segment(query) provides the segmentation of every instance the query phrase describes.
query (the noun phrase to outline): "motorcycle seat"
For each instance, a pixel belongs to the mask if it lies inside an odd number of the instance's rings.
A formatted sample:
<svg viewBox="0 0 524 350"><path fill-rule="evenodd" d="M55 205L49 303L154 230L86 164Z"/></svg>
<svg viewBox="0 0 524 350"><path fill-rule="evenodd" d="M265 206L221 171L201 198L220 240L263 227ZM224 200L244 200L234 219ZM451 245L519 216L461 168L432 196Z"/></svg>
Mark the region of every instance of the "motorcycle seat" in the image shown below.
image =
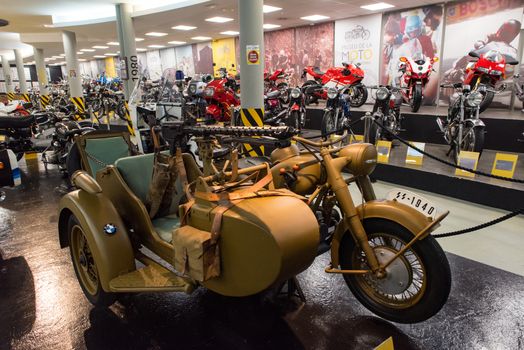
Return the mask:
<svg viewBox="0 0 524 350"><path fill-rule="evenodd" d="M313 67L312 71L316 74L320 75L324 75L326 73L322 71L321 71L319 67Z"/></svg>
<svg viewBox="0 0 524 350"><path fill-rule="evenodd" d="M0 128L6 129L8 128L17 129L21 129L30 127L34 122L35 124L35 117L31 115L30 116L18 117L0 117Z"/></svg>
<svg viewBox="0 0 524 350"><path fill-rule="evenodd" d="M266 98L269 99L275 99L279 97L280 97L281 93L279 90L275 90L275 91L268 92L266 95Z"/></svg>

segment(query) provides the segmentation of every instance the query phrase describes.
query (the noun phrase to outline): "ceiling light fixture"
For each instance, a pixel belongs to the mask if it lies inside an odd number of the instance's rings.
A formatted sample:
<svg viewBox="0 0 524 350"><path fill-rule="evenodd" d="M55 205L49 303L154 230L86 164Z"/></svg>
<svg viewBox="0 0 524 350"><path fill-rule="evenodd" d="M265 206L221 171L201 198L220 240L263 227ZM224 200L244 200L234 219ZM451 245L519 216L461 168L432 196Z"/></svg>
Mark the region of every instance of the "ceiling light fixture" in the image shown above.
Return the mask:
<svg viewBox="0 0 524 350"><path fill-rule="evenodd" d="M373 11L381 10L391 8L396 6L387 3L381 2L377 3L368 5L360 6L360 8L368 10Z"/></svg>
<svg viewBox="0 0 524 350"><path fill-rule="evenodd" d="M79 51L86 52L93 52L96 50L94 49L82 49Z"/></svg>
<svg viewBox="0 0 524 350"><path fill-rule="evenodd" d="M213 17L205 19L205 21L209 22L218 23L224 23L229 22L234 20L231 18L216 16L217 17Z"/></svg>
<svg viewBox="0 0 524 350"><path fill-rule="evenodd" d="M184 41L169 41L168 44L175 45L182 45L187 43Z"/></svg>
<svg viewBox="0 0 524 350"><path fill-rule="evenodd" d="M136 51L139 52L144 52L148 50L144 48L143 48L136 48Z"/></svg>
<svg viewBox="0 0 524 350"><path fill-rule="evenodd" d="M106 56L100 55L95 55L92 57L97 58L106 58Z"/></svg>
<svg viewBox="0 0 524 350"><path fill-rule="evenodd" d="M137 42L140 42L144 40L143 38L135 38L136 43Z"/></svg>
<svg viewBox="0 0 524 350"><path fill-rule="evenodd" d="M322 20L330 18L328 16L320 15L316 14L308 16L300 17L300 19L309 21L313 21L313 22Z"/></svg>
<svg viewBox="0 0 524 350"><path fill-rule="evenodd" d="M228 30L230 31L226 31L220 32L220 34L227 35L236 36L234 35L239 35L239 32L238 31L234 31Z"/></svg>
<svg viewBox="0 0 524 350"><path fill-rule="evenodd" d="M78 61L83 62L88 60L81 58L79 59L78 60Z"/></svg>
<svg viewBox="0 0 524 350"><path fill-rule="evenodd" d="M92 46L92 48L97 49L107 49L108 47L109 46L99 45L94 45L96 46Z"/></svg>
<svg viewBox="0 0 524 350"><path fill-rule="evenodd" d="M213 39L211 37L201 36L196 36L191 38L192 40L203 41L205 40L209 40Z"/></svg>
<svg viewBox="0 0 524 350"><path fill-rule="evenodd" d="M144 34L148 36L159 37L167 36L168 35L167 33L159 32L147 32L149 33Z"/></svg>
<svg viewBox="0 0 524 350"><path fill-rule="evenodd" d="M166 46L164 45L152 44L154 45L148 45L148 47L153 48L163 48Z"/></svg>
<svg viewBox="0 0 524 350"><path fill-rule="evenodd" d="M80 51L79 52L78 50L77 55L81 55L85 53L81 51Z"/></svg>
<svg viewBox="0 0 524 350"><path fill-rule="evenodd" d="M106 53L103 55L108 56L118 56L118 54L116 53Z"/></svg>
<svg viewBox="0 0 524 350"><path fill-rule="evenodd" d="M172 28L172 29L177 30L187 31L196 29L198 27L193 26L183 25L178 25L173 27Z"/></svg>
<svg viewBox="0 0 524 350"><path fill-rule="evenodd" d="M276 24L272 24L268 23L267 24L263 24L263 28L266 29L273 29L281 27L281 25Z"/></svg>
<svg viewBox="0 0 524 350"><path fill-rule="evenodd" d="M107 45L114 46L118 46L120 45L119 42L115 42L111 41L113 42L108 42Z"/></svg>
<svg viewBox="0 0 524 350"><path fill-rule="evenodd" d="M263 5L263 13L269 13L277 11L282 10L282 8L274 6L267 5Z"/></svg>

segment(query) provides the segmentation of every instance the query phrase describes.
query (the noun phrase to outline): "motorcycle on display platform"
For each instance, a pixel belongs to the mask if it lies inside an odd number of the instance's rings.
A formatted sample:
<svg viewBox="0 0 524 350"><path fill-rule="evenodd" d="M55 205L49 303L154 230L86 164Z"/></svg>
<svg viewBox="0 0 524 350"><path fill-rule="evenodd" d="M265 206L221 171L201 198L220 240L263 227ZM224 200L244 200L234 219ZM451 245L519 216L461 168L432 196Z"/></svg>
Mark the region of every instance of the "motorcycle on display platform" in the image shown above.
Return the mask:
<svg viewBox="0 0 524 350"><path fill-rule="evenodd" d="M220 68L220 77L209 82L206 87L204 93L207 104L206 111L206 123L219 122L226 122L231 120L234 107L240 106L240 99L236 92L239 89L237 83L234 77L229 76L225 68Z"/></svg>
<svg viewBox="0 0 524 350"><path fill-rule="evenodd" d="M12 116L10 117L22 116L26 116L30 115L29 108L32 107L32 103L25 102L17 100L13 100L7 104L0 103L0 117L5 117Z"/></svg>
<svg viewBox="0 0 524 350"><path fill-rule="evenodd" d="M463 84L470 86L471 91L478 91L482 94L483 98L478 109L480 113L487 109L492 102L494 97L495 85L500 81L505 79L506 65L517 65L518 61L503 55L495 50L490 50L485 53L481 54L475 51L469 52L469 56L479 59L473 62L469 62L466 68Z"/></svg>
<svg viewBox="0 0 524 350"><path fill-rule="evenodd" d="M206 113L206 108L207 104L204 97L206 88L208 83L213 80L212 76L208 74L204 74L204 75L191 79L188 84L185 92L184 101L182 107L182 112L183 118L190 118L196 120L204 120Z"/></svg>
<svg viewBox="0 0 524 350"><path fill-rule="evenodd" d="M348 86L342 86L338 87L329 87L326 92L327 101L323 116L321 123L321 133L323 136L327 136L338 130L340 130L350 118L350 101L351 97L348 93Z"/></svg>
<svg viewBox="0 0 524 350"><path fill-rule="evenodd" d="M480 118L480 106L487 91L482 92L486 87L482 86L475 90L466 84L457 83L455 84L444 84L439 86L442 88L452 88L456 92L452 95L446 119L438 117L437 122L439 128L444 135L446 142L450 145L450 149L447 154L451 154L455 163L458 164L458 158L461 151L469 151L481 153L483 149L485 134L485 124ZM491 90L489 92L494 94L499 91Z"/></svg>
<svg viewBox="0 0 524 350"><path fill-rule="evenodd" d="M325 72L320 71L319 67L308 66L304 68L302 78L306 78L309 73L315 80L307 80L303 85L303 87L318 85L323 85L324 90L315 90L310 94L306 95L306 104L316 103L320 99L327 99L327 89L331 87L338 89L342 86L346 86L348 90L344 93L349 95L349 102L352 107L360 107L367 101L368 93L366 86L361 82L364 78L364 71L360 68L360 64L353 64L342 62L343 67L331 67Z"/></svg>
<svg viewBox="0 0 524 350"><path fill-rule="evenodd" d="M403 74L400 78L400 86L403 100L410 105L412 112L417 112L421 105L423 97L423 91L427 83L432 72L434 71L433 64L438 61L438 57L430 58L426 57L421 53L413 55L412 57L400 57L399 69Z"/></svg>
<svg viewBox="0 0 524 350"><path fill-rule="evenodd" d="M374 86L370 89L376 90L372 116L374 120L388 129L396 135L401 131L401 123L402 119L400 111L400 108L402 101L401 89L390 86ZM376 145L376 142L382 139L392 140L392 136L387 132L386 132L379 126L372 122L369 129L369 143Z"/></svg>
<svg viewBox="0 0 524 350"><path fill-rule="evenodd" d="M305 127L306 119L306 111L305 94L300 87L296 87L289 90L289 101L287 109L286 125L290 126L296 129L296 130L300 130Z"/></svg>

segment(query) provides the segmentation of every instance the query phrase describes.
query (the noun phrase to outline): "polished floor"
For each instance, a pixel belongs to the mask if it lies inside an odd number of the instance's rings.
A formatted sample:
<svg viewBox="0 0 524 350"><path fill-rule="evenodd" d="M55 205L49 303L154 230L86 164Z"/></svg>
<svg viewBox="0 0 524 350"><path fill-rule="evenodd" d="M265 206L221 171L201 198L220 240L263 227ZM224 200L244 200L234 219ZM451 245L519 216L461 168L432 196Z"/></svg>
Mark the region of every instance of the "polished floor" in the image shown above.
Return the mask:
<svg viewBox="0 0 524 350"><path fill-rule="evenodd" d="M507 350L524 349L524 258L521 248L524 244L523 229L524 219L516 218L492 229L462 237L444 239L440 242L447 251L453 275L451 297L438 315L423 323L411 325L394 324L375 316L362 307L349 292L340 276L324 274L323 270L329 259L323 255L306 271L298 276L308 301L304 304L273 298L267 294L249 298L226 298L200 288L193 295L174 294L140 294L127 297L107 310L93 309L83 296L70 263L69 252L59 248L56 225L58 200L62 192L63 181L56 170L44 171L42 164L33 161L23 168L23 186L14 190L7 190L7 199L0 203L0 349L300 349L372 349L391 336L396 350L433 349L472 349ZM453 211L438 232L443 232L471 225L501 215L499 211L429 194L423 194L437 204ZM379 195L384 195L393 185L380 183L375 186Z"/></svg>

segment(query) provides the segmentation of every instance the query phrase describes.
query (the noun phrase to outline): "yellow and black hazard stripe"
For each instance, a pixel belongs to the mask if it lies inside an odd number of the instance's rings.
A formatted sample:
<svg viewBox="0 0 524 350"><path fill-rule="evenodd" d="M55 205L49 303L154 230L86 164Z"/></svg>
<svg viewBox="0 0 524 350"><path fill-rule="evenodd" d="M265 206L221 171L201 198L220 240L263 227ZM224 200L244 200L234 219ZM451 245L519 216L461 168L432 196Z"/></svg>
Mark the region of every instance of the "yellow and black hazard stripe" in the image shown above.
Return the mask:
<svg viewBox="0 0 524 350"><path fill-rule="evenodd" d="M76 112L75 116L77 120L85 118L85 101L83 97L70 97L71 102L75 105L77 114Z"/></svg>
<svg viewBox="0 0 524 350"><path fill-rule="evenodd" d="M16 96L14 92L7 92L7 95L8 101L12 101L16 99Z"/></svg>
<svg viewBox="0 0 524 350"><path fill-rule="evenodd" d="M40 95L40 100L41 108L44 109L50 104L51 100L50 96L46 95Z"/></svg>
<svg viewBox="0 0 524 350"><path fill-rule="evenodd" d="M26 102L31 102L30 99L30 97L28 93L21 93L20 95L19 93L19 98L22 100Z"/></svg>
<svg viewBox="0 0 524 350"><path fill-rule="evenodd" d="M241 121L244 126L263 126L263 120L264 110L260 108L242 108L240 112ZM264 156L264 146L245 144L244 143L244 147L250 156Z"/></svg>
<svg viewBox="0 0 524 350"><path fill-rule="evenodd" d="M135 136L135 131L133 127L133 123L130 115L128 103L127 101L124 101L124 119L125 119L127 123L128 133L129 131L130 135Z"/></svg>

